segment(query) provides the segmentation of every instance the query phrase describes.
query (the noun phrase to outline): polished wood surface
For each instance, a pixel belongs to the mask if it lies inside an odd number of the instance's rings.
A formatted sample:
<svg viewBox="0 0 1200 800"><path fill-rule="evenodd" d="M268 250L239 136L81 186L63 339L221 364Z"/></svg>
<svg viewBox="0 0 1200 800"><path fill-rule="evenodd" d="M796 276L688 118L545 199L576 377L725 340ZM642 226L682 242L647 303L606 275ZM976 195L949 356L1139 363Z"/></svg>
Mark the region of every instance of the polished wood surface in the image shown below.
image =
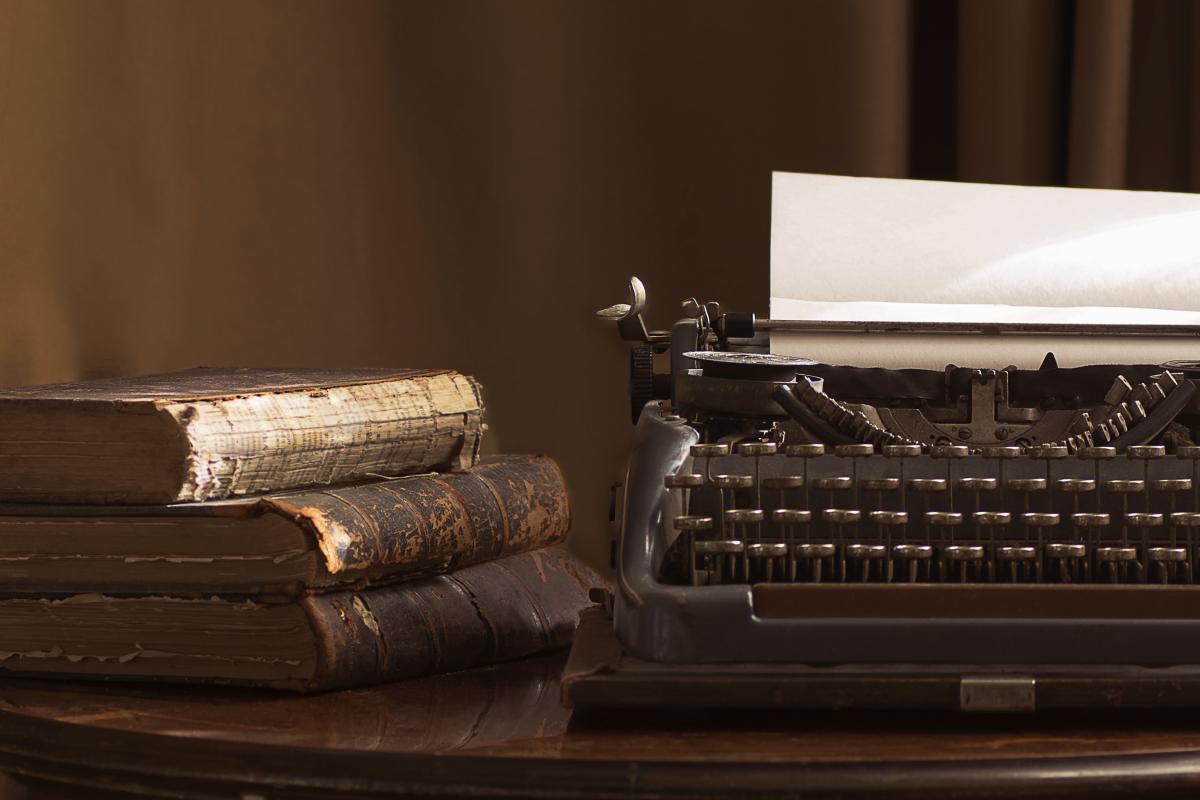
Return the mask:
<svg viewBox="0 0 1200 800"><path fill-rule="evenodd" d="M437 796L568 795L577 797L811 795L882 793L892 795L1051 796L1156 790L1186 794L1200 785L1200 721L1193 714L1045 716L764 714L725 718L577 719L558 702L562 654L495 667L367 689L307 696L259 692L13 680L0 681L0 768L21 776L101 789L207 796L270 795L281 787L298 796L357 796L403 792Z"/></svg>

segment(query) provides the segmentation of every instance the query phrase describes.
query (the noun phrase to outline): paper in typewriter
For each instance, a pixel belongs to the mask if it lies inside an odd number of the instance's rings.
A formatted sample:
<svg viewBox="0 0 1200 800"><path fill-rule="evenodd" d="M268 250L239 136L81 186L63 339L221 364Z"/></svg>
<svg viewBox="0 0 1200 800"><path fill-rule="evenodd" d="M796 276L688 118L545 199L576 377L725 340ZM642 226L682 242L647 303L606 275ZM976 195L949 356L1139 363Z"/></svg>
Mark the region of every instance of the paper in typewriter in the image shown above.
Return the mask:
<svg viewBox="0 0 1200 800"><path fill-rule="evenodd" d="M770 314L772 319L905 322L1003 322L1200 325L1200 194L1033 187L775 173L773 189ZM1063 366L1093 363L1156 363L1169 359L1200 359L1200 339L1175 337L772 333L773 351L810 357L826 363L868 366L942 368L950 362L963 366L1036 368L1050 350Z"/></svg>

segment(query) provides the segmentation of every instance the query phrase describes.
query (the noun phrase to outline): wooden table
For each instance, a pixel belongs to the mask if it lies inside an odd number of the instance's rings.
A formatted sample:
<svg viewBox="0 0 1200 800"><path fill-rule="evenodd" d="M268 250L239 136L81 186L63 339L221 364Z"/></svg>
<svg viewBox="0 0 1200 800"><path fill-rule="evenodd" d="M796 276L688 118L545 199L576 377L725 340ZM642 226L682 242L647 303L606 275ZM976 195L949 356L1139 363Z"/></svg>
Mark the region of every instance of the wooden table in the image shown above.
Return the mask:
<svg viewBox="0 0 1200 800"><path fill-rule="evenodd" d="M0 768L43 789L57 781L62 796L78 796L82 789L197 796L368 796L402 792L433 796L710 797L861 795L914 796L1095 796L1100 791L1136 794L1153 790L1191 796L1200 790L1200 719L1190 714L1131 717L841 716L827 714L709 720L576 721L559 703L558 677L564 656L556 655L497 667L368 689L305 697L261 692L8 680L0 681Z"/></svg>

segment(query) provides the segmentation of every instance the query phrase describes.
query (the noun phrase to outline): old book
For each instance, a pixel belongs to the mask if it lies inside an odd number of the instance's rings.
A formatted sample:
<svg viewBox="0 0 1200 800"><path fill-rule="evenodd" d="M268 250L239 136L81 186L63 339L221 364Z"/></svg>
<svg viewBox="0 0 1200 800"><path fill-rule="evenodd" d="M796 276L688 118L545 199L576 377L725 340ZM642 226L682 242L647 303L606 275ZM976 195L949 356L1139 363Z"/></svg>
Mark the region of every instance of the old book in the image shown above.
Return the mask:
<svg viewBox="0 0 1200 800"><path fill-rule="evenodd" d="M436 469L464 469L476 462L483 425L480 387L474 379L450 370L284 370L200 368L177 373L0 390L0 502L152 504L207 500L351 481L374 475L394 476Z"/></svg>
<svg viewBox="0 0 1200 800"><path fill-rule="evenodd" d="M545 456L502 456L489 458L465 472L432 474L249 499L143 507L25 505L0 507L0 586L5 594L56 594L94 592L109 594L160 593L173 595L238 594L295 596L310 588L372 583L409 575L444 571L563 541L571 521L567 488L556 462Z"/></svg>
<svg viewBox="0 0 1200 800"><path fill-rule="evenodd" d="M211 682L305 690L351 687L514 659L568 645L582 609L589 605L588 590L604 582L564 550L555 546L467 567L454 573L393 585L309 595L284 604L230 598L112 597L93 593L53 599L12 598L0 600L0 670L11 674Z"/></svg>

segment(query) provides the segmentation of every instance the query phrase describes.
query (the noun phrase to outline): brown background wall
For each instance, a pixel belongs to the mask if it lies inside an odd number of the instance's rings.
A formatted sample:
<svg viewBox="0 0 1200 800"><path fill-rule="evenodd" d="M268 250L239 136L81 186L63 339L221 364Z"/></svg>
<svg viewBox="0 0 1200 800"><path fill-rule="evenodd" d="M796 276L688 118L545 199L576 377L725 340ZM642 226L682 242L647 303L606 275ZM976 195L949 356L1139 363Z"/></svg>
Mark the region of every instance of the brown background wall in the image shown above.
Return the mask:
<svg viewBox="0 0 1200 800"><path fill-rule="evenodd" d="M770 170L1200 189L1199 12L1195 2L973 2L566 2L319 2L0 0L0 383L11 384L212 364L454 366L480 376L488 391L493 449L549 452L567 467L577 507L575 547L599 564L607 489L628 449L624 349L590 314L619 298L630 273L644 277L651 292L651 322L667 324L679 299L691 294L747 309L766 309Z"/></svg>

